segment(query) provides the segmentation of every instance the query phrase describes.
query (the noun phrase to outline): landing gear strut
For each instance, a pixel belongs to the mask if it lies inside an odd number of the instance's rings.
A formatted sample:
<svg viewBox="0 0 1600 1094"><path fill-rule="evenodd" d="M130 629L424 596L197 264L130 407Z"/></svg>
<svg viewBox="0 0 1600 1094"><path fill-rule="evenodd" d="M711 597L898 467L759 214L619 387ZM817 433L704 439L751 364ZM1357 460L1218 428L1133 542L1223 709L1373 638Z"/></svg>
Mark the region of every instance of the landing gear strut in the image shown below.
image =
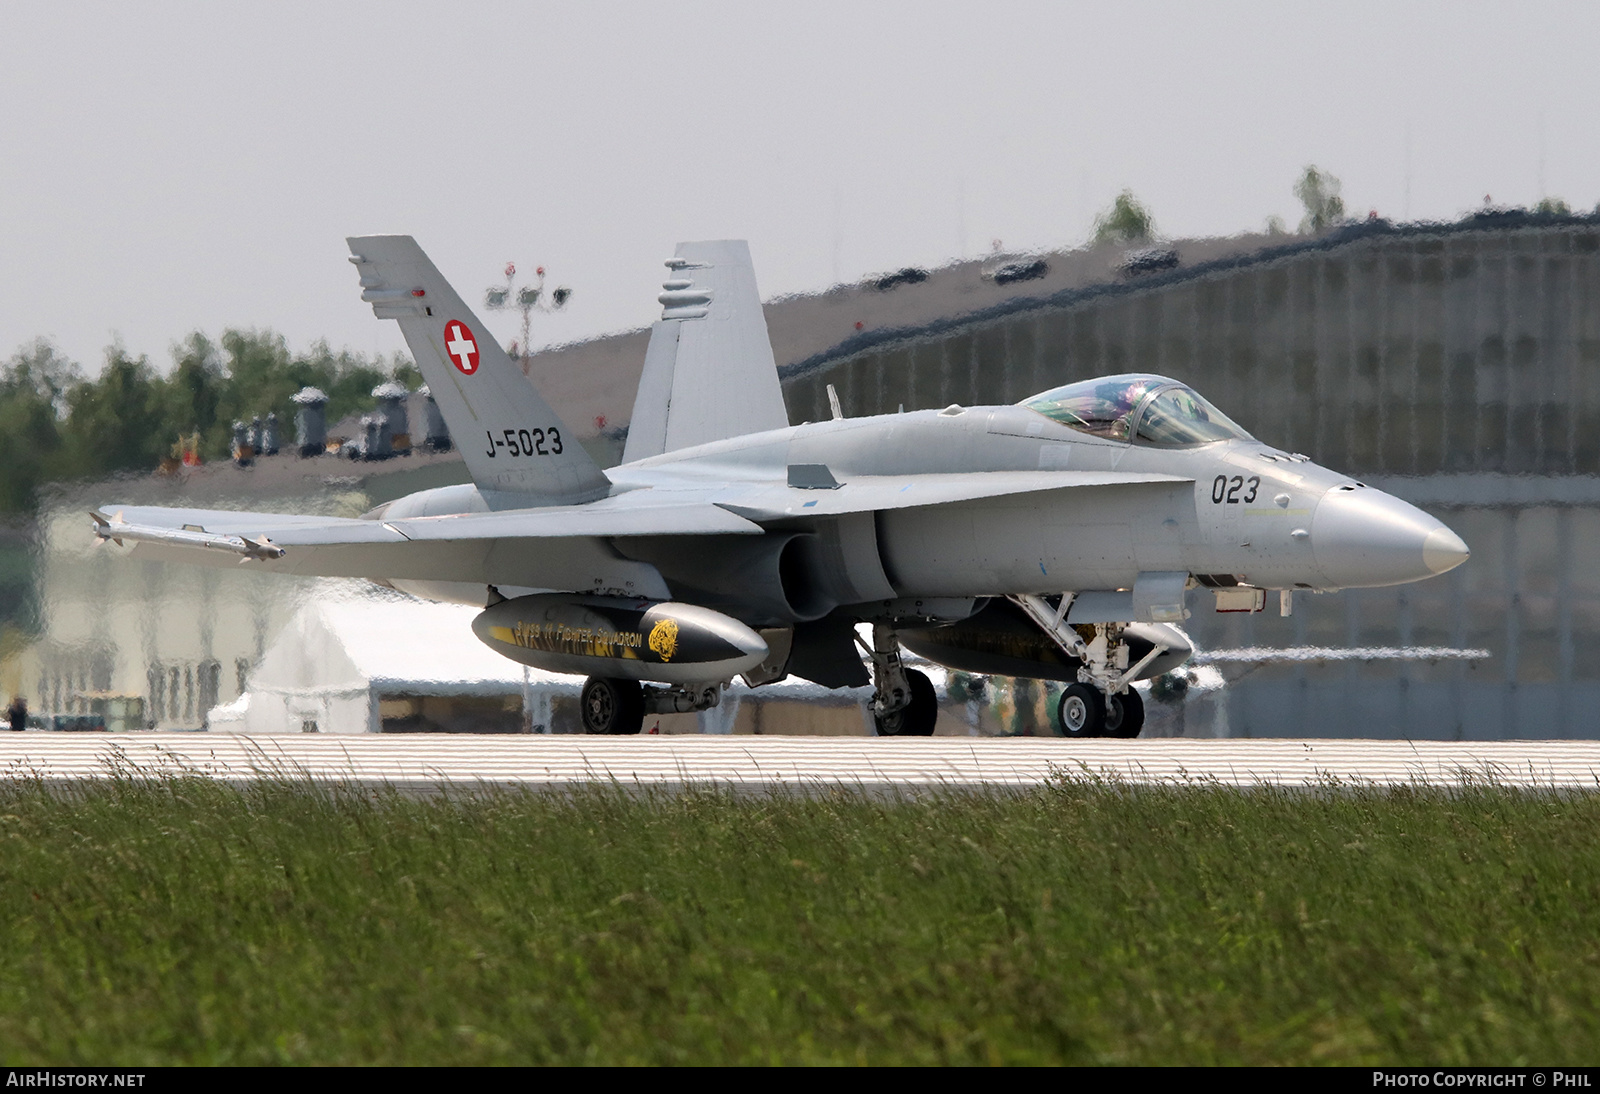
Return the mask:
<svg viewBox="0 0 1600 1094"><path fill-rule="evenodd" d="M1058 704L1058 716L1064 733L1071 737L1138 737L1144 722L1143 700L1131 686L1138 673L1168 649L1158 645L1136 663L1129 665L1129 647L1123 639L1123 623L1099 623L1090 625L1093 637L1087 640L1077 628L1065 622L1074 594L1067 593L1054 606L1039 596L1029 595L1010 597L1065 653L1081 662L1077 682L1066 687Z"/></svg>
<svg viewBox="0 0 1600 1094"><path fill-rule="evenodd" d="M923 672L905 669L901 659L898 642L891 627L885 624L874 624L872 646L866 650L872 663L875 693L869 705L880 736L932 736L937 719L937 695L931 680Z"/></svg>
<svg viewBox="0 0 1600 1094"><path fill-rule="evenodd" d="M586 733L623 735L640 734L645 714L684 713L701 711L719 705L723 684L681 685L666 688L646 687L631 679L589 677L581 693L582 724Z"/></svg>

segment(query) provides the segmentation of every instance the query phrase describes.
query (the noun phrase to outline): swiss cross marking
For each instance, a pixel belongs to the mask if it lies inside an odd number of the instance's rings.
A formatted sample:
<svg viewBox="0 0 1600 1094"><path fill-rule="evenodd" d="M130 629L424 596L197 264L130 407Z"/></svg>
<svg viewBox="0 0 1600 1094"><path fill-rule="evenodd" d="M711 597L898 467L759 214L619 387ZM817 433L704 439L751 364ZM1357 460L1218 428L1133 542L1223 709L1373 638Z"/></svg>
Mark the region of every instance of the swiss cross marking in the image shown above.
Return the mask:
<svg viewBox="0 0 1600 1094"><path fill-rule="evenodd" d="M470 375L476 372L479 364L479 350L473 335L466 325L458 321L450 321L446 326L446 336L445 349L455 367L464 374Z"/></svg>

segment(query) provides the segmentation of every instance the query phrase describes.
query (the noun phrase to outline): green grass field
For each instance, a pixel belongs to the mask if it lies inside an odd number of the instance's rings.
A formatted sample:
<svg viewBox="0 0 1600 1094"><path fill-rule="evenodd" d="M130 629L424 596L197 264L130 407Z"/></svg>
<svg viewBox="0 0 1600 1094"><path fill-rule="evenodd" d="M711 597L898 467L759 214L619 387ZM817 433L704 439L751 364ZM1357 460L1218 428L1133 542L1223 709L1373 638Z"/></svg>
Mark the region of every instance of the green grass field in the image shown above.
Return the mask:
<svg viewBox="0 0 1600 1094"><path fill-rule="evenodd" d="M602 789L563 799L500 792L422 801L278 784L240 791L194 779L152 784L118 783L73 796L15 783L0 789L0 1056L5 1064L320 1063L1578 1063L1600 1058L1600 796L1545 797L1486 787L1456 793L1127 788L1073 783L1013 796L950 796L890 802L852 796L770 799L708 794L651 798Z"/></svg>

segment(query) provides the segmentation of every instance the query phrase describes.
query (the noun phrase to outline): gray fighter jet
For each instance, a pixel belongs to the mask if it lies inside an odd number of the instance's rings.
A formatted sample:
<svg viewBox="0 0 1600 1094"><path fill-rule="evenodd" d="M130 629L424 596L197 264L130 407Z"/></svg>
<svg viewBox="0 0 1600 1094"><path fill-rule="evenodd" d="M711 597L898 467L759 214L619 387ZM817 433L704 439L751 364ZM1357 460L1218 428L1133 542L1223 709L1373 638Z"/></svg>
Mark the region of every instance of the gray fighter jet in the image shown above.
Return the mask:
<svg viewBox="0 0 1600 1094"><path fill-rule="evenodd" d="M646 713L706 710L738 674L754 687L791 674L838 688L873 683L872 711L881 734L930 735L937 701L927 675L902 665L901 647L955 669L1065 681L1060 722L1069 736L1138 735L1144 712L1132 682L1174 669L1188 657L1186 590L1209 586L1219 610L1262 610L1268 590L1330 590L1420 581L1462 564L1469 550L1453 531L1407 503L1257 440L1181 381L1137 373L1073 382L1013 405L928 410L789 425L747 247L741 241L683 243L669 263L621 465L602 471L409 236L350 238L363 296L378 317L396 319L466 462L473 484L419 491L355 519L108 505L95 512L95 533L153 557L246 562L289 574L364 577L421 597L484 606L472 627L480 640L511 659L549 670L587 675L581 713L588 732L638 733Z"/></svg>

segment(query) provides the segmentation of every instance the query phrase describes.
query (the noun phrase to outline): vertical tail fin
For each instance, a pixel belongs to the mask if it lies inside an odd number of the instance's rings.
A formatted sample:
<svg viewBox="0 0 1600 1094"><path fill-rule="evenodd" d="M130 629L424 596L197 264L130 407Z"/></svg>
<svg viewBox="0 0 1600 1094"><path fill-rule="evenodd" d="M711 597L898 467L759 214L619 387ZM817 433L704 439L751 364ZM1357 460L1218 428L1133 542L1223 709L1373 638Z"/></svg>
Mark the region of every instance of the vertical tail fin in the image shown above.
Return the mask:
<svg viewBox="0 0 1600 1094"><path fill-rule="evenodd" d="M362 299L372 304L378 318L395 318L476 485L496 508L579 502L606 494L609 480L423 252L410 236L366 236L347 239L363 290ZM497 503L492 494L515 495Z"/></svg>
<svg viewBox="0 0 1600 1094"><path fill-rule="evenodd" d="M625 462L748 433L783 428L789 424L747 242L734 240L681 243L667 266L671 272L659 298L663 306L662 319L653 326L623 457Z"/></svg>

